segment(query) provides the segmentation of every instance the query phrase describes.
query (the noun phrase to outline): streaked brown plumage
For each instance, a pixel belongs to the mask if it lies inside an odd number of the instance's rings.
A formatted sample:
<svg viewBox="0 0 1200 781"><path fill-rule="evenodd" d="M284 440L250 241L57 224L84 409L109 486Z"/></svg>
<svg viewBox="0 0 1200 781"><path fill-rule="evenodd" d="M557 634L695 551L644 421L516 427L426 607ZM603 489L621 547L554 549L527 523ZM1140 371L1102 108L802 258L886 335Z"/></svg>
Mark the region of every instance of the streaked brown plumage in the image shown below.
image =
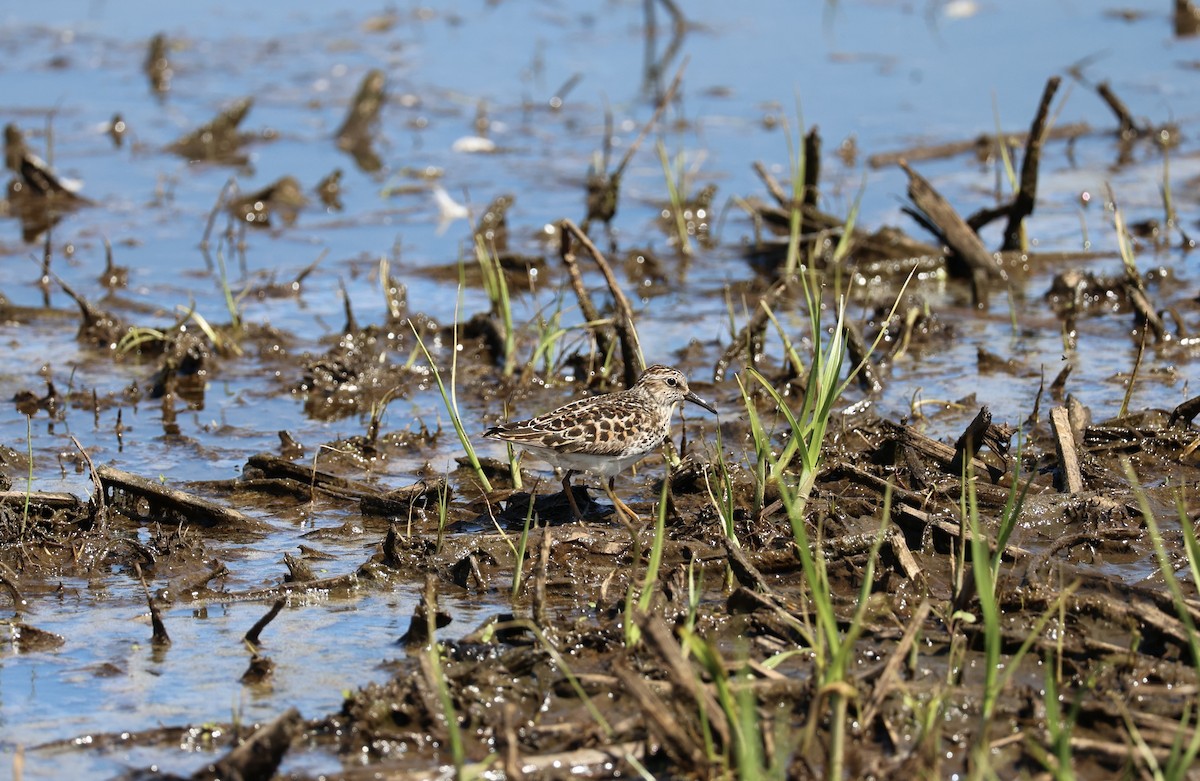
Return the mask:
<svg viewBox="0 0 1200 781"><path fill-rule="evenodd" d="M488 429L483 436L513 443L553 465L566 470L562 484L575 516L582 518L571 491L570 479L576 472L587 471L607 479L604 489L620 514L636 520L638 516L614 494L614 482L617 475L659 447L669 433L675 408L682 401L689 401L715 413L715 408L691 392L685 376L676 369L661 365L647 367L634 386L626 390L577 400L545 414L526 420L507 423Z"/></svg>

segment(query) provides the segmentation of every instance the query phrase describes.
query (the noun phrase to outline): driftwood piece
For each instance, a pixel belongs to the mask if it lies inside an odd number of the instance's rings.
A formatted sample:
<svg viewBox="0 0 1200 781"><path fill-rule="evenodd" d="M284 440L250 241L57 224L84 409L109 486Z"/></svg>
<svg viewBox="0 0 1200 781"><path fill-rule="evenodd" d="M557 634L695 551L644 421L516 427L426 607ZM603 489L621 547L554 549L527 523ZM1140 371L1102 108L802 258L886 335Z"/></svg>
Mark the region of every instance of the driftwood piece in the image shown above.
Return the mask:
<svg viewBox="0 0 1200 781"><path fill-rule="evenodd" d="M974 300L978 303L984 301L983 290L986 281L1003 278L1004 274L996 259L986 248L979 237L935 188L903 160L899 164L909 177L908 194L915 208L904 210L924 224L932 227L938 236L952 251L947 267L951 274L971 280Z"/></svg>
<svg viewBox="0 0 1200 781"><path fill-rule="evenodd" d="M307 563L300 558L286 552L283 555L285 565L288 569L288 573L284 577L284 582L289 583L308 583L318 580L317 575Z"/></svg>
<svg viewBox="0 0 1200 781"><path fill-rule="evenodd" d="M1050 416L1055 442L1056 451L1060 469L1059 485L1060 491L1072 494L1080 493L1084 489L1076 443L1069 418L1069 412L1064 406L1051 410Z"/></svg>
<svg viewBox="0 0 1200 781"><path fill-rule="evenodd" d="M968 458L974 459L980 449L985 443L985 433L992 423L992 417L989 409L986 405L981 407L977 414L959 437L954 446L954 456L949 466L949 471L953 474L961 474L964 461Z"/></svg>
<svg viewBox="0 0 1200 781"><path fill-rule="evenodd" d="M1167 428L1173 427L1177 422L1182 421L1185 427L1191 424L1198 414L1200 416L1200 396L1196 396L1178 405L1171 413L1166 424Z"/></svg>
<svg viewBox="0 0 1200 781"><path fill-rule="evenodd" d="M1174 32L1177 37L1191 37L1200 33L1200 12L1190 0L1175 0L1173 18Z"/></svg>
<svg viewBox="0 0 1200 781"><path fill-rule="evenodd" d="M339 498L360 500L366 497L377 497L383 493L381 489L365 483L344 478L316 469L311 466L300 464L269 454L264 453L250 456L243 471L244 479L256 481L264 478L285 481L289 480L301 483L308 487L310 493L317 491Z"/></svg>
<svg viewBox="0 0 1200 781"><path fill-rule="evenodd" d="M363 515L398 516L407 514L414 508L423 508L434 502L449 498L451 489L443 477L438 477L432 480L420 480L410 485L392 489L377 495L363 495L360 500L360 508Z"/></svg>
<svg viewBox="0 0 1200 781"><path fill-rule="evenodd" d="M136 505L139 498L148 502L150 515L166 514L187 523L210 527L230 527L245 531L264 532L271 528L268 524L232 508L228 508L203 498L106 465L96 467L96 474L108 494L107 500L112 504L129 506ZM119 502L121 494L131 501ZM133 513L135 518L141 515L134 510L126 510Z"/></svg>
<svg viewBox="0 0 1200 781"><path fill-rule="evenodd" d="M58 649L64 645L66 641L62 636L15 620L5 619L0 619L0 647L7 645L13 651L20 653L31 653Z"/></svg>
<svg viewBox="0 0 1200 781"><path fill-rule="evenodd" d="M942 471L955 477L961 477L962 472L961 467L955 469L956 448L926 436L912 427L890 421L883 421L884 432L897 446L910 448L923 459L931 461ZM985 476L992 480L997 479L1003 473L995 467L976 457L971 457L970 464L976 475Z"/></svg>
<svg viewBox="0 0 1200 781"><path fill-rule="evenodd" d="M1038 173L1042 146L1048 121L1051 102L1061 83L1061 77L1053 76L1047 81L1034 119L1027 137L1022 166L1019 189L1008 211L1008 223L1004 233L1004 241L1002 249L1007 251L1024 249L1022 226L1024 219L1033 213L1036 201Z"/></svg>
<svg viewBox="0 0 1200 781"><path fill-rule="evenodd" d="M240 164L246 160L246 155L239 150L246 137L238 133L238 127L253 106L254 100L251 96L239 99L222 110L215 118L178 139L167 147L167 151L174 153L193 161L207 161Z"/></svg>
<svg viewBox="0 0 1200 781"><path fill-rule="evenodd" d="M32 513L35 508L42 508L52 511L80 509L86 504L80 498L70 493L56 492L30 492L22 490L0 491L0 504L10 504L22 507L28 502Z"/></svg>
<svg viewBox="0 0 1200 781"><path fill-rule="evenodd" d="M372 69L364 76L351 102L345 119L335 134L337 145L344 150L350 150L363 145L369 145L374 130L377 125L380 111L386 100L385 84L386 80L385 74L380 69Z"/></svg>
<svg viewBox="0 0 1200 781"><path fill-rule="evenodd" d="M221 779L241 779L245 781L273 778L294 737L303 729L304 721L297 708L290 708L271 722L261 727L249 738L235 747L219 760L196 771L191 777L194 781L217 781Z"/></svg>
<svg viewBox="0 0 1200 781"><path fill-rule="evenodd" d="M903 150L875 154L867 158L868 167L876 169L896 164L903 160L914 162L942 159L968 153L974 153L981 156L988 155L1002 143L1010 147L1018 147L1028 143L1028 133L982 134L972 139L929 145L918 145ZM1054 126L1048 131L1044 140L1070 140L1079 138L1092 132L1092 128L1085 121Z"/></svg>

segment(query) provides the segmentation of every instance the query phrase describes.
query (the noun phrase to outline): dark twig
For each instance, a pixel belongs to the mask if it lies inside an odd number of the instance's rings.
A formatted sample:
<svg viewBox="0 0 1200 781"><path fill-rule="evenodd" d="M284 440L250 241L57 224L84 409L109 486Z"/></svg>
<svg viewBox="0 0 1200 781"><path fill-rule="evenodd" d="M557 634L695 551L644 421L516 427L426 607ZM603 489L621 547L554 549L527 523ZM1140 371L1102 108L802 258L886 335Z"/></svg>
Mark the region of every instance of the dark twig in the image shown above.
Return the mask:
<svg viewBox="0 0 1200 781"><path fill-rule="evenodd" d="M645 367L632 309L629 300L624 294L606 259L586 234L575 223L568 219L560 221L560 229L564 243L568 241L568 235L579 241L592 257L603 275L613 297L616 314L613 325L621 345L625 387L632 387ZM564 260L569 251L563 253Z"/></svg>
<svg viewBox="0 0 1200 781"><path fill-rule="evenodd" d="M1061 83L1060 76L1053 76L1047 81L1037 111L1026 140L1019 189L1010 207L1008 224L1004 233L1003 251L1025 250L1022 227L1023 220L1033 213L1036 201L1038 172L1041 152L1049 116L1050 107L1054 96Z"/></svg>
<svg viewBox="0 0 1200 781"><path fill-rule="evenodd" d="M822 142L818 127L814 126L805 137L804 152L804 188L802 201L805 206L815 208L819 198L819 180L821 168L821 150Z"/></svg>
<svg viewBox="0 0 1200 781"><path fill-rule="evenodd" d="M1183 402L1176 407L1171 413L1165 428L1172 428L1177 422L1182 421L1185 427L1191 424L1194 419L1200 414L1200 396L1196 396Z"/></svg>
<svg viewBox="0 0 1200 781"><path fill-rule="evenodd" d="M769 172L761 161L755 161L752 166L772 196L781 208L789 208L790 204L790 200L778 180Z"/></svg>
<svg viewBox="0 0 1200 781"><path fill-rule="evenodd" d="M150 611L152 624L152 642L154 646L164 647L170 645L171 641L166 629L159 609L150 593L139 563L135 563L134 567L144 591Z"/></svg>
<svg viewBox="0 0 1200 781"><path fill-rule="evenodd" d="M1097 93L1115 115L1119 124L1119 135L1126 139L1133 138L1144 134L1147 130L1137 123L1128 108L1112 89L1108 82L1105 81L1096 86Z"/></svg>
<svg viewBox="0 0 1200 781"><path fill-rule="evenodd" d="M602 355L607 355L611 348L611 341L607 330L601 326L601 317L584 284L574 251L571 243L564 231L560 245L560 256L566 268L573 289L576 295L585 322L595 341L597 351Z"/></svg>
<svg viewBox="0 0 1200 781"><path fill-rule="evenodd" d="M2 562L0 562L0 585L4 586L8 591L13 601L14 607L18 607L24 603L24 599L17 585L18 577L15 571Z"/></svg>
<svg viewBox="0 0 1200 781"><path fill-rule="evenodd" d="M911 618L903 636L892 652L882 671L876 679L876 683L863 711L861 723L869 727L882 706L889 692L893 691L899 684L899 673L919 632L924 628L925 621L931 610L931 605L928 600L923 600Z"/></svg>
<svg viewBox="0 0 1200 781"><path fill-rule="evenodd" d="M258 647L259 643L259 637L262 630L276 617L286 604L288 597L280 597L273 604L270 610L253 625L244 636L244 640L252 646Z"/></svg>
<svg viewBox="0 0 1200 781"><path fill-rule="evenodd" d="M883 384L871 359L871 351L862 334L861 330L856 323L847 320L846 324L847 352L853 366L859 367L858 380L859 387L865 392L870 394L879 393L883 390Z"/></svg>

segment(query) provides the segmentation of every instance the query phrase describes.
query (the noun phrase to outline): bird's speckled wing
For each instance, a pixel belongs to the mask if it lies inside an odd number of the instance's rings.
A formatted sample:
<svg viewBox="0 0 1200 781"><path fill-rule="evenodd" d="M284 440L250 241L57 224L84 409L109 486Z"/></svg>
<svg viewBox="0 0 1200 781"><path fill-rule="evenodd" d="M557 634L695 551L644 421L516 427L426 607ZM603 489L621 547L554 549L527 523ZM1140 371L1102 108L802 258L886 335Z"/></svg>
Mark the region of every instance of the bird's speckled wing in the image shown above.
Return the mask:
<svg viewBox="0 0 1200 781"><path fill-rule="evenodd" d="M494 427L485 432L485 436L527 446L547 448L562 453L586 452L595 455L616 455L629 452L631 443L638 450L650 450L659 443L653 441L656 421L650 419L646 407L620 394L602 396L577 400L549 413L528 420L509 423Z"/></svg>

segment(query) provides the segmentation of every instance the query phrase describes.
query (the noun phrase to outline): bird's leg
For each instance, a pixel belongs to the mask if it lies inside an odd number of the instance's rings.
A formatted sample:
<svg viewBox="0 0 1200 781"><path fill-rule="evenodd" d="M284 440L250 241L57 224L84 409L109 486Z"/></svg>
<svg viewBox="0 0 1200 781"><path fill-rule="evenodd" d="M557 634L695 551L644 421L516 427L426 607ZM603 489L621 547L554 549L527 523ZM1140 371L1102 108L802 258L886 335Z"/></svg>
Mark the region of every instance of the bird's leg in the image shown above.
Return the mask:
<svg viewBox="0 0 1200 781"><path fill-rule="evenodd" d="M575 474L575 470L567 470L564 475L562 482L564 492L566 496L576 521L582 522L584 519L575 499L570 481L571 477Z"/></svg>
<svg viewBox="0 0 1200 781"><path fill-rule="evenodd" d="M616 495L614 486L615 482L615 477L610 477L607 482L606 489L608 496L613 503L618 517L625 525L630 526L635 523L640 524L642 520L639 515L635 512Z"/></svg>

